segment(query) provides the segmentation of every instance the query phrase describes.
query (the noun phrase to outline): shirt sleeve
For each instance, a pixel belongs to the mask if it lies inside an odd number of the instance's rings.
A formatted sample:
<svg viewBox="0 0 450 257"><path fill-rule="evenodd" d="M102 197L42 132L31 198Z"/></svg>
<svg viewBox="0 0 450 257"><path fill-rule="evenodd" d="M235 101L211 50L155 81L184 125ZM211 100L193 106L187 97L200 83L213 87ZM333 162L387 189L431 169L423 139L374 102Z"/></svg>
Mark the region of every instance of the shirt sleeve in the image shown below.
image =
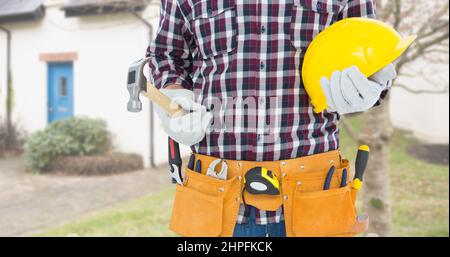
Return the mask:
<svg viewBox="0 0 450 257"><path fill-rule="evenodd" d="M160 21L157 36L147 50L146 56L150 58L149 65L154 85L158 88L162 88L169 84L178 84L191 91L193 85L191 76L193 61L191 50L194 40L187 24L175 0L161 0Z"/></svg>
<svg viewBox="0 0 450 257"><path fill-rule="evenodd" d="M342 11L339 16L339 20L347 18L355 17L370 18L375 19L377 18L376 13L376 6L373 0L348 0L346 5ZM389 81L386 89L381 93L380 98L375 105L376 106L380 105L382 101L386 97L388 92L392 85L392 81Z"/></svg>
<svg viewBox="0 0 450 257"><path fill-rule="evenodd" d="M341 11L339 19L342 19L354 17L371 18L375 19L376 17L376 8L375 4L373 0L348 0L346 5L342 11Z"/></svg>

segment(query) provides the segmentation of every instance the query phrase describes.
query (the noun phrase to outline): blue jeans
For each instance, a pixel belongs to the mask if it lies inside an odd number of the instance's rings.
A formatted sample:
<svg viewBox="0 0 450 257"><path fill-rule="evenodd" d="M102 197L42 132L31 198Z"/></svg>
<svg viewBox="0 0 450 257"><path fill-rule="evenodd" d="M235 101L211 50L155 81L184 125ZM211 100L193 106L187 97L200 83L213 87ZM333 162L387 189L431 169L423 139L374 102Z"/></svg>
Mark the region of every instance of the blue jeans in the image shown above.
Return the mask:
<svg viewBox="0 0 450 257"><path fill-rule="evenodd" d="M250 212L249 221L247 224L236 224L235 227L233 237L267 237L265 236L272 237L286 237L285 225L284 221L277 223L270 224L264 225L256 225L256 219L253 207Z"/></svg>

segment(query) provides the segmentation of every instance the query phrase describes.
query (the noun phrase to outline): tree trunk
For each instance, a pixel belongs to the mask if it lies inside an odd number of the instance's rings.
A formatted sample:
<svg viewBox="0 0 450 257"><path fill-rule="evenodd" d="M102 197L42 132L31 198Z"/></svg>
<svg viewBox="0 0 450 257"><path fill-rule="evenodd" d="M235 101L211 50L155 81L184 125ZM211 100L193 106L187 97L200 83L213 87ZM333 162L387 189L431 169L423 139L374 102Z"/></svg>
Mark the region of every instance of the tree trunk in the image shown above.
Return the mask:
<svg viewBox="0 0 450 257"><path fill-rule="evenodd" d="M388 96L381 106L372 109L364 115L364 129L363 142L371 147L370 160L364 177L363 196L364 206L370 218L369 233L374 233L380 236L390 236L392 231L392 215L390 195L389 159L390 143L393 129L390 121L389 102Z"/></svg>

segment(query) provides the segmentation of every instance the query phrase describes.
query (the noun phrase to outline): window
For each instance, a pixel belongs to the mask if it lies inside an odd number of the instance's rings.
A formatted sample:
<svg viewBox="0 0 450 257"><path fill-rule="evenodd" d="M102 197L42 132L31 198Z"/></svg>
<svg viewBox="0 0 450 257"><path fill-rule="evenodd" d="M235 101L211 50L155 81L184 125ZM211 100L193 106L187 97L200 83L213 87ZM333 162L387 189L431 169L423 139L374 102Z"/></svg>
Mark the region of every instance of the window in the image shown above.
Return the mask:
<svg viewBox="0 0 450 257"><path fill-rule="evenodd" d="M65 77L60 77L59 86L60 84L60 96L64 97L67 96L67 78Z"/></svg>

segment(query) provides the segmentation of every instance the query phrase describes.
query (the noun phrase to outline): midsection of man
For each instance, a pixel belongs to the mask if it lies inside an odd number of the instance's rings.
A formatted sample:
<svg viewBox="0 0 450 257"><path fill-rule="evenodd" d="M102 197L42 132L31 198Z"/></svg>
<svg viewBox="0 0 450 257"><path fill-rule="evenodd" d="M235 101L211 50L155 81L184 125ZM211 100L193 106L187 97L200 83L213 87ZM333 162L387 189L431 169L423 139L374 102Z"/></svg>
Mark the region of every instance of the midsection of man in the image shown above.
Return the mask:
<svg viewBox="0 0 450 257"><path fill-rule="evenodd" d="M338 148L338 130L336 124L339 118L337 113L326 112L315 114L302 84L301 75L301 66L305 51L315 36L343 16L344 9L348 8L346 1L285 0L277 1L263 0L251 1L233 0L185 1L162 1L169 8L179 7L185 34L189 34L192 60L186 61L183 66L189 64L190 73L183 86L194 91L198 101L214 112L214 123L208 131L203 141L192 147L195 152L227 159L260 161L288 159L334 150ZM366 11L365 16L374 17L373 6L368 0L358 8ZM155 41L156 45L166 43Z"/></svg>
<svg viewBox="0 0 450 257"><path fill-rule="evenodd" d="M195 102L203 106L213 114L212 124L207 128L205 138L191 147L194 153L222 159L260 162L286 160L333 151L339 148L338 112L327 111L315 113L302 83L301 71L304 55L312 40L321 32L337 21L349 17L362 17L375 18L375 7L372 0L161 0L161 19L158 35L147 53L152 58L149 64L152 72L152 80L158 88L186 89L194 92ZM251 212L256 211L256 224L278 223L283 220L281 207L276 211L252 210L251 206L241 205L237 223L247 223Z"/></svg>

